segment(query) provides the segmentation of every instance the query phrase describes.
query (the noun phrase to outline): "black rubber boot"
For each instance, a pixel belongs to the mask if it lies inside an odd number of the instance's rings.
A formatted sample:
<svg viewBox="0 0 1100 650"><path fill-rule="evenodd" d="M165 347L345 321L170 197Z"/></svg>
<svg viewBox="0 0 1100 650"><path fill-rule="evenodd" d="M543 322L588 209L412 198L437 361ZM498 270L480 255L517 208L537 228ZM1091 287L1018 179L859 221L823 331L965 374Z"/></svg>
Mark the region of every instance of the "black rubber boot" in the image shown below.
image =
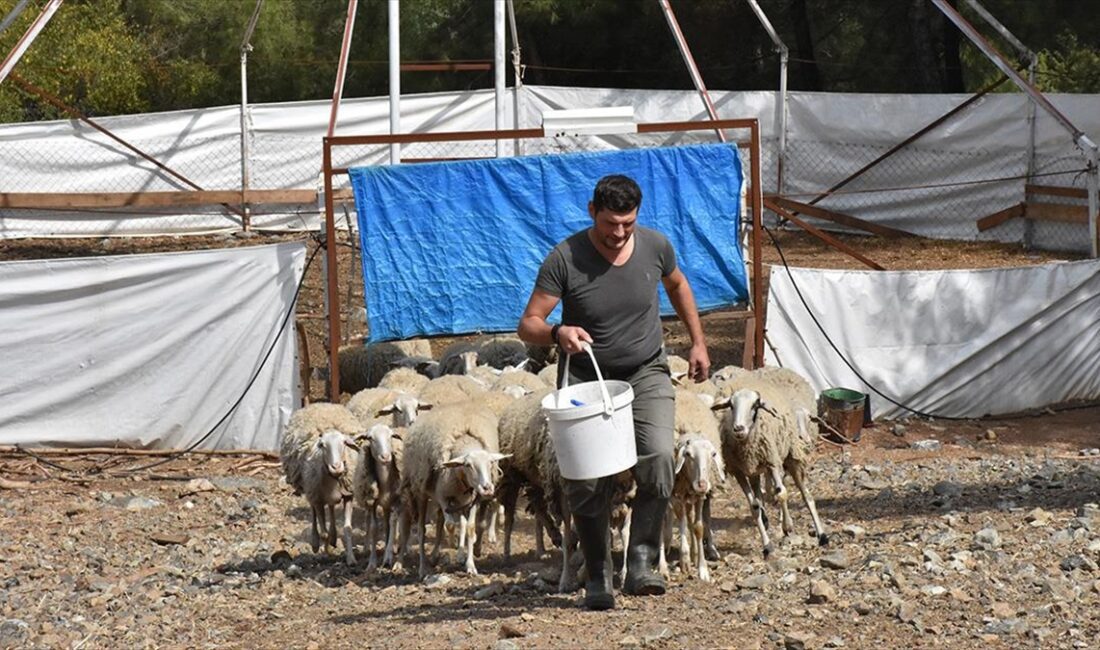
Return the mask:
<svg viewBox="0 0 1100 650"><path fill-rule="evenodd" d="M613 573L610 549L609 503L605 503L598 515L594 517L573 516L574 526L585 561L587 577L583 607L590 610L606 610L615 607L612 580Z"/></svg>
<svg viewBox="0 0 1100 650"><path fill-rule="evenodd" d="M661 536L669 499L649 495L637 494L632 507L630 537L627 552L627 575L623 591L632 595L660 595L666 592L666 581L656 570Z"/></svg>

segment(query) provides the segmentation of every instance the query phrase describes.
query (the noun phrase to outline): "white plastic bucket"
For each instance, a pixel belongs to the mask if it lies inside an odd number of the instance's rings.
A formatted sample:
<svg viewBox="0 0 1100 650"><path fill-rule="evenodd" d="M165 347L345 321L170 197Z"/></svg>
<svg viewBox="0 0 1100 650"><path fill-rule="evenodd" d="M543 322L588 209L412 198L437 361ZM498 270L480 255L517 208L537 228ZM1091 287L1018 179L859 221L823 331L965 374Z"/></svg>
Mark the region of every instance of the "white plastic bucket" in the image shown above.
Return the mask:
<svg viewBox="0 0 1100 650"><path fill-rule="evenodd" d="M613 475L632 467L638 462L632 412L633 390L629 382L614 380L604 381L591 348L586 344L585 349L591 358L598 380L569 386L569 356L566 357L562 387L544 397L541 404L549 420L549 430L562 477L573 480L587 480Z"/></svg>

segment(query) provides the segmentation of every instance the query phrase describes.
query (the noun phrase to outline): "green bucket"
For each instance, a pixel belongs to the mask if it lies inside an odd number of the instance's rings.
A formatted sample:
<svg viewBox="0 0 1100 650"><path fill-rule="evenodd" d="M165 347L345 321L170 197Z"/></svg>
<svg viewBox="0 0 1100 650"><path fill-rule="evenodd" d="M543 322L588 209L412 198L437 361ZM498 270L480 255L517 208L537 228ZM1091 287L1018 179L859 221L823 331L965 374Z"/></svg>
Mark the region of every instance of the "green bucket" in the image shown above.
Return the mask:
<svg viewBox="0 0 1100 650"><path fill-rule="evenodd" d="M838 387L824 390L821 394L821 402L824 420L832 427L844 437L839 437L830 431L827 437L837 442L859 442L861 435L861 431L864 421L864 411L867 395L859 391Z"/></svg>

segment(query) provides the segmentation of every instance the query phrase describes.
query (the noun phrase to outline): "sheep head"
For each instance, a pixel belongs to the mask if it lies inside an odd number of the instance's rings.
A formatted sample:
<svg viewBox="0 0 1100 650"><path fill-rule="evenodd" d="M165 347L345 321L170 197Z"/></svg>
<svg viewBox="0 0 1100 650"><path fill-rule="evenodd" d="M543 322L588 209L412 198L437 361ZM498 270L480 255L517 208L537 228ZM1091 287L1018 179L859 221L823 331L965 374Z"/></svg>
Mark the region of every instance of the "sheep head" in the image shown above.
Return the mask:
<svg viewBox="0 0 1100 650"><path fill-rule="evenodd" d="M501 476L501 471L498 464L500 460L510 457L512 454L502 454L481 449L472 449L441 463L444 470L450 469L458 474L458 479L468 488L482 498L492 498L495 493L495 487Z"/></svg>
<svg viewBox="0 0 1100 650"><path fill-rule="evenodd" d="M758 392L747 388L743 388L736 391L728 397L714 403L711 409L718 410L724 408L730 408L730 425L729 430L735 440L742 440L748 437L757 421L761 410L776 416L775 410L768 405Z"/></svg>
<svg viewBox="0 0 1100 650"><path fill-rule="evenodd" d="M336 430L326 430L316 441L316 447L324 461L327 473L333 478L340 478L347 472L347 466L345 460L345 448L358 452L360 448L348 435Z"/></svg>
<svg viewBox="0 0 1100 650"><path fill-rule="evenodd" d="M393 414L395 427L407 427L412 425L415 421L419 410L424 408L416 397L405 393L398 393L393 397L393 401L385 405L378 411L379 415L384 415Z"/></svg>
<svg viewBox="0 0 1100 650"><path fill-rule="evenodd" d="M682 471L686 471L686 476L693 492L702 495L708 494L712 489L715 481L724 483L726 479L722 461L718 451L714 446L712 442L699 436L684 436L678 443L674 452L675 466L675 474L679 475Z"/></svg>

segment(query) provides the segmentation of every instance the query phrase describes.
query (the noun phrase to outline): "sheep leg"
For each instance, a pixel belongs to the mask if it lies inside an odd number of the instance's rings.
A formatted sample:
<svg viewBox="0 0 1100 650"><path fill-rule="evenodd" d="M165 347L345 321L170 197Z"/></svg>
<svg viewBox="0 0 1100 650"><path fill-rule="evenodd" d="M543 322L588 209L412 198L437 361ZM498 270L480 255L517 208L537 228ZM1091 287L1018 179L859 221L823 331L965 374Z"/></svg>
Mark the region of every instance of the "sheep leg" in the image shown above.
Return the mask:
<svg viewBox="0 0 1100 650"><path fill-rule="evenodd" d="M367 520L367 543L364 549L368 556L367 572L371 572L377 569L376 544L377 518L373 512L373 508L368 507Z"/></svg>
<svg viewBox="0 0 1100 650"><path fill-rule="evenodd" d="M419 535L419 542L420 546L419 553L419 577L422 579L428 575L428 568L426 554L426 513L428 505L428 500L427 496L422 496L417 504L417 512L418 520L417 527ZM436 551L438 551L438 542Z"/></svg>
<svg viewBox="0 0 1100 650"><path fill-rule="evenodd" d="M344 518L342 531L345 551L345 561L348 566L354 566L356 562L353 548L352 535L352 526L353 504L351 499L344 499L343 506ZM372 559L374 550L372 541Z"/></svg>
<svg viewBox="0 0 1100 650"><path fill-rule="evenodd" d="M801 463L792 463L790 469L791 476L806 503L812 517L815 533L817 535L819 546L826 546L828 543L828 537L823 523L821 520L817 511L815 502L810 492L806 479L804 465Z"/></svg>
<svg viewBox="0 0 1100 650"><path fill-rule="evenodd" d="M571 512L568 506L567 498L563 492L561 497L563 518L562 569L559 581L558 591L561 593L566 593L574 591L577 587L575 577L572 572L570 564L570 551L573 541L573 536L571 528Z"/></svg>
<svg viewBox="0 0 1100 650"><path fill-rule="evenodd" d="M407 557L409 540L411 534L412 514L406 506L402 505L397 511L398 522L400 526L399 531L398 550L394 559L392 567L394 571L400 571L403 567L403 560ZM412 505L411 499L407 504Z"/></svg>
<svg viewBox="0 0 1100 650"><path fill-rule="evenodd" d="M320 534L318 526L319 520L321 530L324 530L324 512L323 507L320 507L311 505L312 518L311 519L311 546L313 553L318 553L320 546Z"/></svg>
<svg viewBox="0 0 1100 650"><path fill-rule="evenodd" d="M667 580L670 579L670 573L666 557L667 553L666 549L671 546L672 538L673 523L670 518L662 527L662 531L659 544L658 555L658 573ZM624 581L625 579L625 560L624 562ZM624 542L624 555L626 546Z"/></svg>
<svg viewBox="0 0 1100 650"><path fill-rule="evenodd" d="M477 524L478 520L478 504L476 500L470 507L470 511L463 524L463 531L466 537L465 558L465 569L467 574L472 575L477 575L477 569L475 563L475 547L478 536Z"/></svg>
<svg viewBox="0 0 1100 650"><path fill-rule="evenodd" d="M694 537L694 559L697 563L699 579L705 582L710 582L711 578L708 564L705 554L705 547L704 540L706 527L705 524L703 502L702 500L696 500L693 507L694 519L693 531Z"/></svg>
<svg viewBox="0 0 1100 650"><path fill-rule="evenodd" d="M327 547L330 551L330 552L336 549L338 535L337 532L336 509L335 503L328 506L329 522L329 529Z"/></svg>
<svg viewBox="0 0 1100 650"><path fill-rule="evenodd" d="M436 541L431 560L433 564L438 563L444 541L445 521L445 514L440 507L436 513L435 523L436 533Z"/></svg>
<svg viewBox="0 0 1100 650"><path fill-rule="evenodd" d="M511 537L514 525L516 502L517 495L507 493L502 496L502 504L504 508L503 529L503 554L505 560L509 560L511 556ZM537 520L536 521L536 539L540 542L539 536Z"/></svg>
<svg viewBox="0 0 1100 650"><path fill-rule="evenodd" d="M767 532L767 528L764 517L762 505L757 498L757 494L760 481L759 476L753 476L752 480L738 472L736 476L738 483L746 497L755 522L759 531L764 549L765 560L772 553L772 547Z"/></svg>
<svg viewBox="0 0 1100 650"><path fill-rule="evenodd" d="M678 500L677 504L673 506L675 517L679 524L679 548L680 554L679 563L680 571L685 574L690 573L691 569L692 552L689 546L689 539L688 520L689 508L688 504Z"/></svg>
<svg viewBox="0 0 1100 650"><path fill-rule="evenodd" d="M781 513L781 524L783 535L788 537L793 531L793 520L790 514L788 500L789 493L784 484L783 467L773 466L768 467L768 474L771 478L771 486L774 492L774 498L778 505Z"/></svg>
<svg viewBox="0 0 1100 650"><path fill-rule="evenodd" d="M704 537L703 541L704 549L704 557L709 561L719 561L721 556L714 542L714 535L712 526L711 511L711 501L712 497L708 493L703 503Z"/></svg>
<svg viewBox="0 0 1100 650"><path fill-rule="evenodd" d="M471 519L469 524L472 535L476 531L474 538L473 547L475 557L482 557L483 540L487 538L489 530L496 515L497 508L493 507L493 503L486 503L483 507L478 509L478 515L475 519Z"/></svg>
<svg viewBox="0 0 1100 650"><path fill-rule="evenodd" d="M486 505L486 507L490 509L486 537L486 541L491 544L496 545L497 541L497 524L498 518L502 518L503 505L498 504L494 508L492 503Z"/></svg>
<svg viewBox="0 0 1100 650"><path fill-rule="evenodd" d="M629 546L630 531L632 518L632 510L627 507L626 512L620 533L623 551L623 562L620 574L620 583L625 585L628 569L628 564L626 560ZM669 573L666 560L664 566L664 570L663 575L667 578ZM659 562L665 561L663 553L659 554Z"/></svg>
<svg viewBox="0 0 1100 650"><path fill-rule="evenodd" d="M384 511L384 516L386 525L385 536L385 545L382 562L382 567L391 567L394 561L394 551L396 543L395 536L395 532L397 527L398 509L391 507L388 512Z"/></svg>

